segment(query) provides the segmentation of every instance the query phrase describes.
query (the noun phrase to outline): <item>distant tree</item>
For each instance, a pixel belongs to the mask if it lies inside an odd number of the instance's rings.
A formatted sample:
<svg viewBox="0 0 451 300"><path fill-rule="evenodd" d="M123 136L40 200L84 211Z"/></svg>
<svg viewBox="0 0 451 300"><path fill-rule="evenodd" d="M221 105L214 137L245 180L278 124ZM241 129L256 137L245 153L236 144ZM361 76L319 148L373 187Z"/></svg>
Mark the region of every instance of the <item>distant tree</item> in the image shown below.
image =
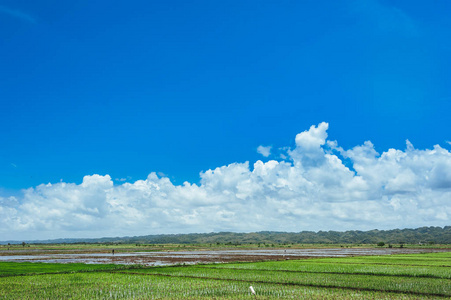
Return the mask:
<svg viewBox="0 0 451 300"><path fill-rule="evenodd" d="M380 242L376 244L378 245L376 246L382 247L386 244L384 242Z"/></svg>
<svg viewBox="0 0 451 300"><path fill-rule="evenodd" d="M22 242L22 246L25 247L26 243L24 242Z"/></svg>

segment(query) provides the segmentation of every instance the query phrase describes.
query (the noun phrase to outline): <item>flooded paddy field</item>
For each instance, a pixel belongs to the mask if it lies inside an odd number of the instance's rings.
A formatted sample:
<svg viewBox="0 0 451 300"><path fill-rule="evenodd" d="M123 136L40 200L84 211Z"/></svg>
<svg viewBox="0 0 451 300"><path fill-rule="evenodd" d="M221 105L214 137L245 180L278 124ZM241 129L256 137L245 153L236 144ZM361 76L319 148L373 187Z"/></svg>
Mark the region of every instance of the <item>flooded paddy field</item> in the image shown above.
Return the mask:
<svg viewBox="0 0 451 300"><path fill-rule="evenodd" d="M67 251L64 253L57 253L51 250L27 251L17 249L0 251L0 261L63 263L113 264L139 264L149 266L159 266L181 264L216 263L227 262L252 262L276 260L289 260L313 258L328 257L341 257L373 255L410 254L440 252L447 252L451 249L386 248L330 248L308 249L289 249L244 249L234 250L228 249L210 250L178 251L161 251L129 252L117 251L113 254L113 250L95 252L83 253L83 251Z"/></svg>

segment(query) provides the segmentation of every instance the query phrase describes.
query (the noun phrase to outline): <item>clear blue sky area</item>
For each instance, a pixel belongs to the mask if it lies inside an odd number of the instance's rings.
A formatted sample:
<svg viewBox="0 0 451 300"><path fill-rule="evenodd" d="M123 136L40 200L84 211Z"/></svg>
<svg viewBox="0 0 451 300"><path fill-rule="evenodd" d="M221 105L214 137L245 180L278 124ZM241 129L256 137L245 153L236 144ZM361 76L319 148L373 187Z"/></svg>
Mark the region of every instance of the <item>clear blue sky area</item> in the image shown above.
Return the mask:
<svg viewBox="0 0 451 300"><path fill-rule="evenodd" d="M44 183L61 181L80 183L85 175L108 174L114 179L125 179L130 182L146 178L150 172L163 172L175 184L199 182L199 172L236 162L277 159L277 149L266 159L256 152L257 146L294 147L295 135L323 121L330 123L329 138L347 150L369 139L380 153L390 148L405 149L406 138L418 149L431 149L436 143L450 150L451 76L451 2L447 0L427 1L385 1L367 0L345 1L86 1L6 1L0 1L0 197Z"/></svg>

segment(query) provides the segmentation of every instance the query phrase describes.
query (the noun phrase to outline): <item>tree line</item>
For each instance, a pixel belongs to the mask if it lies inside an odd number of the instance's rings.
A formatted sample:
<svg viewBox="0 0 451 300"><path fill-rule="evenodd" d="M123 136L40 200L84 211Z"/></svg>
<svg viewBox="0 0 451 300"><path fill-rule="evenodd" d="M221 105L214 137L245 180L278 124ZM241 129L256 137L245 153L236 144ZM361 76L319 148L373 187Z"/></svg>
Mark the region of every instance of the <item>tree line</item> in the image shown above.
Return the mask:
<svg viewBox="0 0 451 300"><path fill-rule="evenodd" d="M278 232L266 231L247 233L226 232L206 233L178 234L170 234L152 235L128 237L101 238L95 239L64 239L41 241L26 241L29 243L122 243L145 244L376 244L382 242L389 244L451 244L451 226L442 227L424 227L413 229L373 230L367 231L352 230L343 232L337 231L326 231Z"/></svg>

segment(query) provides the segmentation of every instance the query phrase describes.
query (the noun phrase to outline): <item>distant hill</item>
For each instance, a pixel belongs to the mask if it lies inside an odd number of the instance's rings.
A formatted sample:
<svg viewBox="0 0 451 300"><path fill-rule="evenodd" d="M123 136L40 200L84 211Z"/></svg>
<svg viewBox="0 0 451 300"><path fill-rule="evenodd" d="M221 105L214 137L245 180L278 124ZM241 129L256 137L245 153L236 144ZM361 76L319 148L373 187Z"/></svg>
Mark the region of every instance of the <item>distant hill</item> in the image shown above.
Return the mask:
<svg viewBox="0 0 451 300"><path fill-rule="evenodd" d="M272 244L314 244L318 243L327 244L375 244L381 242L395 244L405 243L412 244L424 243L435 244L451 244L451 226L442 227L424 227L413 229L376 230L364 231L347 231L343 232L335 231L321 231L317 232L309 231L304 231L297 233L264 231L260 232L246 233L223 232L213 233L171 234L154 235L127 237L111 237L88 239L63 239L24 241L28 243L109 243L174 244L246 244L251 243L255 244L259 243ZM0 244L14 243L20 243L23 241L2 241Z"/></svg>

